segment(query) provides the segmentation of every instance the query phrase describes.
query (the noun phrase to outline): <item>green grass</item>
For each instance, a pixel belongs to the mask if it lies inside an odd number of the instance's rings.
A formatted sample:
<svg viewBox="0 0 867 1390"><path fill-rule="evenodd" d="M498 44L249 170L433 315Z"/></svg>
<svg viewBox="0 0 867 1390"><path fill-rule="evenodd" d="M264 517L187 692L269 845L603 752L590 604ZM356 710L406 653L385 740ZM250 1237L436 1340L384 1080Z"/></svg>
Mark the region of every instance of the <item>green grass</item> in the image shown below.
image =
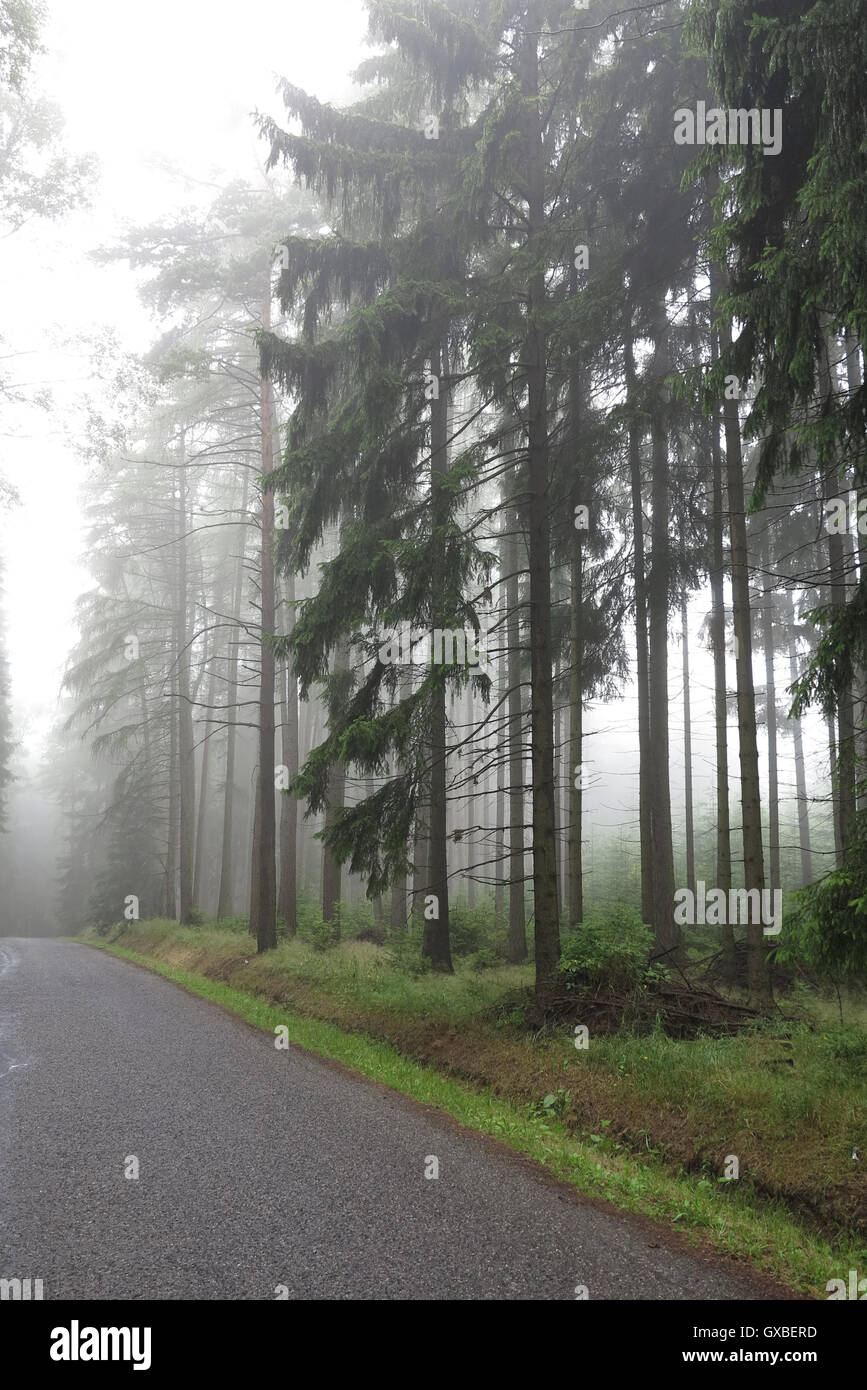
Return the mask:
<svg viewBox="0 0 867 1390"><path fill-rule="evenodd" d="M475 973L464 960L456 959L456 975L450 976L418 969L419 941L408 933L405 946L392 944L386 949L367 942L347 940L325 951L300 936L280 941L276 949L260 958L244 923L234 921L228 932L221 922L201 927L182 927L170 920L143 921L122 929L121 936L139 942L146 954L170 945L212 962L233 961L246 954L250 960L248 978L285 979L287 988L301 980L311 989L364 1006L381 1006L409 1018L437 1019L451 1024L467 1020L499 1002L508 991L533 987L533 966L506 966Z"/></svg>
<svg viewBox="0 0 867 1390"><path fill-rule="evenodd" d="M305 1011L318 999L369 1012L378 1023L385 1014L418 1023L439 1020L453 1030L467 1027L530 978L527 968L506 967L477 974L463 967L454 977L409 974L378 947L355 942L324 952L301 940L285 942L265 957L256 957L247 932L210 927L182 929L176 923L139 923L119 934L140 946L136 952L114 942L91 939L89 943L136 962L231 1010L267 1033L284 1025L293 1044L339 1062L510 1146L585 1194L676 1227L692 1243L704 1239L721 1252L743 1259L797 1290L823 1299L827 1280L864 1265L865 1251L845 1236L832 1242L796 1221L783 1200L757 1199L749 1183L719 1183L705 1171L690 1173L666 1169L647 1133L642 1156L617 1141L606 1119L580 1138L576 1133L567 1097L583 1067L597 1070L610 1080L646 1091L649 1105L670 1106L672 1095L681 1096L688 1107L716 1105L725 1119L749 1106L746 1117L772 1114L782 1123L814 1123L832 1063L830 1053L803 1054L809 1069L805 1097L780 1079L746 1063L747 1038L678 1044L662 1036L599 1038L590 1053L578 1053L563 1036L521 1045L540 1049L563 1077L546 1109L473 1085L413 1060L388 1041L296 1010L291 1003L272 1004L254 992L267 979L270 990L303 991ZM242 965L244 990L158 957L160 952L187 955L212 974ZM516 1029L506 1026L495 1037L511 1038Z"/></svg>

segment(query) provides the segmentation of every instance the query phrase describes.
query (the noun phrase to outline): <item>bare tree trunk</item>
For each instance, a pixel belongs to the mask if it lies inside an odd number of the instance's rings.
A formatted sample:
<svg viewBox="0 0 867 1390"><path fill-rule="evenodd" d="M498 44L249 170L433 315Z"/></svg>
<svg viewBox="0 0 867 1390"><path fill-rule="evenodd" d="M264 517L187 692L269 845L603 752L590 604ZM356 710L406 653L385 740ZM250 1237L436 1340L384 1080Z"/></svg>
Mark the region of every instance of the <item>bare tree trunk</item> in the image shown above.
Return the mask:
<svg viewBox="0 0 867 1390"><path fill-rule="evenodd" d="M773 593L769 571L770 567L770 550L767 532L763 539L763 598L762 627L766 685L768 760L769 840L769 871L771 892L778 889L781 884L779 809L777 720L774 650Z"/></svg>
<svg viewBox="0 0 867 1390"><path fill-rule="evenodd" d="M497 716L496 755L496 829L495 833L496 879L493 894L493 914L498 929L502 929L506 921L506 772L509 761L509 722L500 705L500 712ZM499 658L497 662L497 700L509 702L509 612L506 596L506 543L503 536L508 523L506 513L502 513L503 520L500 524L500 585L497 597L497 641L499 645Z"/></svg>
<svg viewBox="0 0 867 1390"><path fill-rule="evenodd" d="M724 515L722 462L719 413L715 409L711 418L712 427L711 442L713 481L712 558L710 577L712 609L711 624L714 668L716 755L716 886L726 894L726 903L732 885L727 724L726 629L724 595ZM733 925L728 920L720 927L724 978L730 986L736 979L736 952ZM715 334L712 355L717 356Z"/></svg>
<svg viewBox="0 0 867 1390"><path fill-rule="evenodd" d="M843 855L843 843L841 827L836 724L833 713L828 712L825 716L825 721L828 739L829 759L829 776L831 788L831 800L835 850L835 861L838 866L841 864Z"/></svg>
<svg viewBox="0 0 867 1390"><path fill-rule="evenodd" d="M544 269L534 270L528 275L526 360L528 457L527 461L530 606L534 924L536 998L542 1003L558 980L560 949L556 853L550 568L551 558L547 387L546 290ZM526 114L527 171L527 239L532 259L540 258L540 245L549 233L545 196L544 176L546 160L538 88L539 60L536 36L529 34L524 37L521 82Z"/></svg>
<svg viewBox="0 0 867 1390"><path fill-rule="evenodd" d="M504 565L506 576L507 628L506 634L507 656L509 800L509 904L508 959L513 965L525 961L527 954L524 891L524 785L519 595L517 535L514 530L516 519L513 513L507 516L507 530L503 537Z"/></svg>
<svg viewBox="0 0 867 1390"><path fill-rule="evenodd" d="M217 916L221 919L232 915L234 906L232 862L233 858L233 820L235 793L235 773L238 697L238 679L241 609L243 592L244 558L246 546L246 520L249 486L249 475L245 471L242 485L241 510L242 522L238 530L239 547L230 615L231 625L228 647L227 699L226 710L229 721L227 731L226 762L219 888Z"/></svg>
<svg viewBox="0 0 867 1390"><path fill-rule="evenodd" d="M496 927L499 931L505 923L505 874L506 852L505 813L505 794L507 757L508 721L499 715L497 725L497 735L495 747L496 765L495 821L494 850L496 860L494 910ZM505 626L501 622L498 626L498 637L501 647L497 670L497 695L500 700L507 695L508 688L505 647L507 639ZM502 540L500 544L500 572L502 577L505 571ZM501 593L504 594L504 588L501 584Z"/></svg>
<svg viewBox="0 0 867 1390"><path fill-rule="evenodd" d="M800 718L793 718L792 723L793 731L800 855L801 859L801 885L805 886L813 881L810 827L803 745L802 724ZM787 591L787 621L789 632L789 659L790 685L794 685L798 677L797 640L795 629L795 610L791 592Z"/></svg>
<svg viewBox="0 0 867 1390"><path fill-rule="evenodd" d="M257 795L259 823L259 854L253 864L253 876L259 878L258 897L257 948L260 953L276 947L276 822L275 799L275 668L274 651L270 639L275 633L274 519L274 493L266 484L262 494L261 523L261 619L259 727L259 761ZM273 390L270 381L263 379L260 384L260 406L262 437L262 472L267 476L273 469L273 439L274 411ZM270 328L270 290L263 303L263 328ZM251 918L253 890L251 885Z"/></svg>
<svg viewBox="0 0 867 1390"><path fill-rule="evenodd" d="M561 923L569 924L570 878L569 848L571 839L570 798L570 788L574 780L571 775L570 758L571 736L571 711L569 701L569 691L570 683L568 677L565 684L564 702L562 708L562 736L559 763L559 805L561 820L560 859L558 863L558 880L561 896Z"/></svg>
<svg viewBox="0 0 867 1390"><path fill-rule="evenodd" d="M258 770L256 776L256 787L253 798L253 822L250 842L251 848L250 897L248 931L258 941L261 911L261 876L259 870L261 855L261 804L258 788Z"/></svg>
<svg viewBox="0 0 867 1390"><path fill-rule="evenodd" d="M855 730L855 750L856 810L864 810L867 805L867 670L862 668L857 671L853 691L853 715ZM851 396L862 388L863 376L859 344L854 334L847 330L844 337L846 357L847 385ZM862 529L861 514L858 510L857 546L859 579L862 586L867 586L867 534ZM867 507L867 487L856 487L856 507Z"/></svg>
<svg viewBox="0 0 867 1390"><path fill-rule="evenodd" d="M177 671L176 667L177 655L175 650L175 669L170 677L168 799L167 845L165 879L165 917L174 919L178 917L177 900L178 807L179 803Z"/></svg>
<svg viewBox="0 0 867 1390"><path fill-rule="evenodd" d="M193 903L201 903L202 882L207 833L207 808L209 800L209 782L211 734L205 731L202 742L201 764L193 882ZM213 708L215 700L215 675L212 667L207 688L206 700L209 710ZM207 728L207 720L203 721Z"/></svg>
<svg viewBox="0 0 867 1390"><path fill-rule="evenodd" d="M653 922L653 864L651 818L650 770L651 762L649 670L647 603L647 576L645 554L640 445L642 433L638 417L639 404L631 335L625 345L625 372L630 413L628 440L633 531L633 553L636 647L636 682L638 707L639 761L639 810L642 898L642 920L649 924Z"/></svg>
<svg viewBox="0 0 867 1390"><path fill-rule="evenodd" d="M453 973L450 947L447 842L447 757L446 688L444 679L434 689L431 696L430 739L431 761L429 780L429 814L430 820L428 898L433 900L425 910L422 954L436 970ZM441 477L448 469L448 395L443 378L447 365L444 354L438 350L432 356L431 371L440 384L439 397L431 401L431 500L432 524L435 530L446 525L449 504L441 483ZM432 606L432 627L444 628L446 616L442 608L447 585L447 578L441 566L433 581Z"/></svg>
<svg viewBox="0 0 867 1390"><path fill-rule="evenodd" d="M289 936L295 936L297 931L297 840L298 802L294 794L287 791L281 795L278 915L286 924ZM297 682L291 657L286 663L281 678L282 726L281 751L290 784L299 769L299 722ZM284 635L291 636L295 626L295 575L289 572L285 581L286 612L282 626Z"/></svg>
<svg viewBox="0 0 867 1390"><path fill-rule="evenodd" d="M683 682L684 732L686 868L686 884L693 893L695 892L695 850L694 827L692 759L691 718L689 644L687 600L685 592L681 600L682 670Z"/></svg>
<svg viewBox="0 0 867 1390"><path fill-rule="evenodd" d="M407 909L407 876L401 873L392 885L390 909L390 924L393 932L405 932L408 918Z"/></svg>
<svg viewBox="0 0 867 1390"><path fill-rule="evenodd" d="M583 648L584 644L583 621L583 561L580 535L577 531L570 568L570 617L571 661L569 680L569 759L568 874L569 885L568 920L571 927L583 921L583 868L582 845L583 797Z"/></svg>
<svg viewBox="0 0 867 1390"><path fill-rule="evenodd" d="M412 891L411 914L415 920L422 922L425 892L428 881L428 831L423 803L424 787L419 788L419 803L417 809L414 830Z"/></svg>
<svg viewBox="0 0 867 1390"><path fill-rule="evenodd" d="M325 840L323 841L322 880L322 913L323 921L339 927L338 915L341 898L342 871L340 862L336 858ZM341 763L333 763L329 772L325 829L329 830L334 822L335 814L343 809L345 793L345 766ZM341 640L335 651L333 669L335 675L346 673L349 668L349 653L347 644Z"/></svg>
<svg viewBox="0 0 867 1390"><path fill-rule="evenodd" d="M561 750L563 742L563 705L558 700L556 692L561 677L560 660L555 658L553 676L553 748L554 794L555 857L557 872L558 895L563 882L564 864L563 846L566 829L563 814L561 792ZM560 901L558 896L558 918L561 911Z"/></svg>
<svg viewBox="0 0 867 1390"><path fill-rule="evenodd" d="M764 891L764 872L755 695L752 667L752 634L743 470L739 416L736 399L724 399L723 406L726 446L726 465L730 527L733 618L736 649L736 674L745 885L748 890ZM772 1001L770 975L767 966L763 927L760 921L747 924L748 974L749 996L757 1007L767 1007ZM717 265L711 265L711 297L715 304L724 290L723 272ZM724 321L720 327L720 347L723 352L731 343L731 327Z"/></svg>
<svg viewBox="0 0 867 1390"><path fill-rule="evenodd" d="M853 697L851 683L839 690L837 701L837 744L832 775L836 781L836 821L839 841L838 864L846 854L854 838L856 804L855 787L855 733ZM839 614L845 609L847 602L843 537L830 531L827 537L831 606ZM836 479L835 469L831 467L826 478L826 496L833 496Z"/></svg>
<svg viewBox="0 0 867 1390"><path fill-rule="evenodd" d="M668 327L664 300L659 304L655 329L655 348L653 368L660 387L659 398L651 420L652 454L652 559L648 592L649 646L651 835L653 851L652 881L653 885L654 930L658 949L671 961L680 958L683 937L674 919L674 872L669 764L668 616L670 583L670 543L668 530L670 499L667 408L668 392L662 384L669 369Z"/></svg>
<svg viewBox="0 0 867 1390"><path fill-rule="evenodd" d="M854 840L856 809L856 760L853 686L851 680L842 686L837 695L837 764L840 840L842 855L846 855ZM841 615L848 604L845 537L830 529L827 537L831 596L831 604L837 615ZM826 333L819 362L819 375L823 394L827 400L837 392L839 384L835 374L833 380L828 338ZM840 484L837 466L833 460L828 465L825 476L825 497L833 497L839 492Z"/></svg>
<svg viewBox="0 0 867 1390"><path fill-rule="evenodd" d="M191 691L191 640L188 617L189 598L188 591L186 479L184 451L184 435L181 431L181 465L178 471L177 545L178 551L176 609L178 666L177 690L178 694L179 808L180 851L179 856L180 922L188 924L194 920L193 883L193 850L195 819L195 762Z"/></svg>
<svg viewBox="0 0 867 1390"><path fill-rule="evenodd" d="M583 711L584 657L583 528L576 523L584 518L576 515L578 506L589 506L583 461L581 428L585 386L584 374L577 349L572 349L568 383L568 413L572 455L576 461L571 499L572 507L569 548L569 618L570 654L568 692L569 730L565 762L567 814L566 877L567 881L566 920L572 928L583 920L583 872L582 849L583 793ZM574 262L570 270L570 294L578 294L578 275Z"/></svg>
<svg viewBox="0 0 867 1390"><path fill-rule="evenodd" d="M474 745L472 741L466 743L465 756L467 768L466 827L465 842L467 897L468 908L474 908L476 901L474 838L476 832L473 828L478 822L477 808L479 803L474 790L474 778L475 754ZM474 714L471 688L468 683L464 692L463 708L466 721L465 738L470 739L474 726Z"/></svg>

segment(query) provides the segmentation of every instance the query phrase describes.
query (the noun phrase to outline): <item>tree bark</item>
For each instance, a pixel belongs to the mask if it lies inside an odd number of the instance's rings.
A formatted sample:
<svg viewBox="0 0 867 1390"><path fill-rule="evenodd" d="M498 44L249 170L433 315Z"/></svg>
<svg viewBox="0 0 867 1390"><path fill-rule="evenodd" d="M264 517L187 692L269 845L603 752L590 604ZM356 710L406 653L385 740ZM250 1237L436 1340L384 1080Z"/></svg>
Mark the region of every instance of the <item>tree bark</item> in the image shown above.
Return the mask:
<svg viewBox="0 0 867 1390"><path fill-rule="evenodd" d="M811 841L803 743L802 724L800 718L793 718L792 723L793 731L800 855L801 859L801 885L805 886L813 881ZM789 633L789 661L790 685L794 685L798 678L797 639L795 629L796 620L794 604L790 590L787 594L787 622Z"/></svg>
<svg viewBox="0 0 867 1390"><path fill-rule="evenodd" d="M476 905L475 860L475 832L473 828L478 822L477 809L479 802L475 789L474 773L475 753L473 741L469 741L465 746L464 752L467 778L465 852L465 873L467 888L467 907L472 908ZM462 737L469 739L474 726L474 715L471 686L467 683L464 693L463 709L466 722Z"/></svg>
<svg viewBox="0 0 867 1390"><path fill-rule="evenodd" d="M855 727L855 746L857 811L864 810L867 805L867 670L862 668L857 671L853 692L853 715ZM862 366L858 341L853 333L847 330L844 336L846 359L847 385L850 396L861 389L863 382ZM859 513L857 543L859 582L867 586L867 532L863 531ZM867 509L867 487L856 487L856 505ZM857 478L852 481L857 484Z"/></svg>
<svg viewBox="0 0 867 1390"><path fill-rule="evenodd" d="M202 746L193 880L193 903L201 903L201 898L207 835L207 812L209 793L211 734L205 731L202 741ZM209 711L214 706L216 690L215 674L212 666L207 688L206 700ZM207 729L208 720L201 721Z"/></svg>
<svg viewBox="0 0 867 1390"><path fill-rule="evenodd" d="M341 897L342 871L341 864L323 839L322 880L322 920L339 929L339 916ZM326 832L333 825L336 814L343 809L345 794L345 766L341 763L333 763L329 772L325 826ZM342 675L349 670L349 657L348 644L341 640L335 651L333 670L334 675Z"/></svg>
<svg viewBox="0 0 867 1390"><path fill-rule="evenodd" d="M287 791L281 794L278 916L285 922L289 936L295 936L297 932L297 840L298 802L295 796ZM282 726L281 748L282 758L290 782L299 770L299 723L297 683L291 658L286 662L281 678ZM291 636L295 626L295 576L290 572L286 577L285 588L286 611L282 626L284 635Z"/></svg>
<svg viewBox="0 0 867 1390"><path fill-rule="evenodd" d="M732 879L727 722L726 627L724 593L725 566L724 551L724 513L722 459L719 416L716 408L711 415L711 446L713 478L712 557L710 575L711 601L711 626L714 669L714 694L716 749L716 886L725 893L727 902ZM720 928L724 979L731 986L736 978L736 952L733 925L727 920ZM712 354L717 357L716 338L714 334Z"/></svg>
<svg viewBox="0 0 867 1390"><path fill-rule="evenodd" d="M179 808L179 921L188 924L194 920L193 884L193 860L195 817L195 760L191 692L191 642L189 623L186 480L184 450L184 435L181 431L181 465L178 471L177 506L178 584L176 598L177 648L178 676L177 683L178 705Z"/></svg>
<svg viewBox="0 0 867 1390"><path fill-rule="evenodd" d="M427 898L432 900L425 908L422 948L422 956L430 961L435 970L453 974L450 946L447 829L447 758L446 687L443 679L431 693L429 800L429 865ZM448 519L449 503L440 480L448 468L448 398L444 376L447 365L444 353L438 349L432 354L431 370L440 387L438 398L431 401L431 510L433 531L443 533ZM443 608L447 585L447 577L441 565L433 578L431 612L433 628L445 628L447 615Z"/></svg>
<svg viewBox="0 0 867 1390"><path fill-rule="evenodd" d="M179 779L178 770L178 711L177 688L177 631L173 635L175 648L173 664L175 668L170 676L169 687L170 698L169 711L168 819L164 901L165 905L164 916L174 919L178 917L177 880Z"/></svg>
<svg viewBox="0 0 867 1390"><path fill-rule="evenodd" d="M238 529L239 553L237 559L230 615L231 626L227 651L227 693L226 712L230 719L227 730L226 762L220 866L220 880L217 913L218 920L233 915L233 825L235 794L235 769L237 729L239 648L240 644L240 621L243 592L244 560L246 545L246 519L249 490L249 477L245 471L242 484L241 509L242 522Z"/></svg>
<svg viewBox="0 0 867 1390"><path fill-rule="evenodd" d="M841 687L837 697L837 769L840 854L844 858L853 841L855 831L856 791L855 729L853 688L851 681ZM827 535L828 568L832 608L838 617L847 607L846 547L843 535L829 529ZM829 400L836 392L837 383L833 380L828 340L825 335L819 363L819 377L823 396ZM827 465L824 478L824 493L826 498L837 496L841 488L837 465L832 458Z"/></svg>
<svg viewBox="0 0 867 1390"><path fill-rule="evenodd" d="M555 825L554 743L550 569L551 557L547 383L546 290L544 271L533 269L528 277L527 300L526 378L528 397L527 425L528 545L530 616L534 922L536 997L542 1003L557 984L560 952ZM536 35L528 33L524 38L520 78L526 115L527 203L527 240L532 261L541 259L541 245L549 231L545 200L546 157L539 105L539 61Z"/></svg>
<svg viewBox="0 0 867 1390"><path fill-rule="evenodd" d="M633 563L635 606L636 657L636 683L638 706L639 764L639 810L641 875L642 920L650 925L654 919L653 896L653 855L651 821L650 768L651 762L649 668L647 610L647 577L645 553L641 466L641 439L643 431L639 422L639 402L631 333L627 337L624 360L630 416L628 430L628 442L633 532Z"/></svg>
<svg viewBox="0 0 867 1390"><path fill-rule="evenodd" d="M692 763L691 711L688 617L686 593L681 598L682 675L683 681L684 730L686 870L686 885L694 894L695 890L695 852Z"/></svg>
<svg viewBox="0 0 867 1390"><path fill-rule="evenodd" d="M658 307L655 329L654 373L658 382L658 397L651 421L652 461L651 494L652 498L651 565L648 591L650 727L650 778L653 905L653 923L657 946L669 963L680 959L683 937L674 919L674 871L669 763L668 617L670 582L669 508L670 504L668 419L667 414L668 391L662 384L669 369L668 328L664 299Z"/></svg>
<svg viewBox="0 0 867 1390"><path fill-rule="evenodd" d="M518 559L517 522L515 514L507 514L503 543L507 614L506 632L508 708L509 896L509 918L507 952L509 962L516 965L526 959L527 951L524 894L524 781Z"/></svg>
<svg viewBox="0 0 867 1390"><path fill-rule="evenodd" d="M494 912L496 929L500 932L505 924L505 899L506 833L505 829L506 773L508 754L508 721L500 714L497 721L496 758L495 829L494 839L496 864L495 869ZM501 647L497 665L497 699L508 698L508 685L506 665L507 657L504 649L507 642L506 629L501 620L498 624L498 640ZM500 579L506 574L502 538L500 544ZM501 584L501 594L505 595L505 589Z"/></svg>
<svg viewBox="0 0 867 1390"><path fill-rule="evenodd" d="M276 947L276 820L275 797L275 668L274 651L270 639L275 634L274 517L274 493L268 486L263 486L261 514L261 628L260 651L259 751L257 800L259 817L259 861L253 865L253 874L259 876L257 935L257 948L260 953ZM260 381L260 406L262 441L262 472L268 475L273 469L273 440L274 410L273 389L269 380ZM270 290L263 303L263 328L270 329ZM251 885L251 909L253 893Z"/></svg>
<svg viewBox="0 0 867 1390"><path fill-rule="evenodd" d="M781 886L778 767L778 734L776 700L773 605L774 601L770 575L770 550L767 532L763 540L763 595L762 628L765 668L768 756L769 852L768 856L770 885L772 892Z"/></svg>
<svg viewBox="0 0 867 1390"><path fill-rule="evenodd" d="M726 471L730 525L731 573L734 632L736 647L736 677L745 884L746 890L764 890L764 871L755 696L752 666L752 638L744 486L739 414L736 399L724 399L723 407L726 447ZM747 924L748 984L750 999L758 1007L768 1007L772 1001L762 922ZM723 273L719 266L711 265L711 297L715 304L724 290ZM720 349L724 352L731 344L731 327L723 321L720 326Z"/></svg>

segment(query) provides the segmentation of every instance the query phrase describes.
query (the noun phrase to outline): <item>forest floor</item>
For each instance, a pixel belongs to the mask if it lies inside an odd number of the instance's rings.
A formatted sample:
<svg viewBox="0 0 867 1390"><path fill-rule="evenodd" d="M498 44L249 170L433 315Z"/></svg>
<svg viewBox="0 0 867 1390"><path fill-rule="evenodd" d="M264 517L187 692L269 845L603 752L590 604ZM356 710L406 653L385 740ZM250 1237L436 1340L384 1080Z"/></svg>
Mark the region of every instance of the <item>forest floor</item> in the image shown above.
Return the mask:
<svg viewBox="0 0 867 1390"><path fill-rule="evenodd" d="M411 957L367 941L346 940L325 950L296 937L261 958L237 923L181 928L175 922L149 921L86 934L84 939L150 966L270 1030L285 1024L289 1039L428 1102L538 1160L588 1194L667 1222L810 1293L864 1261L867 1242L867 1135L867 1033L856 1005L843 1025L821 999L782 1010L789 1015L730 1036L676 1040L657 1030L642 1035L594 1035L590 1048L578 1050L568 1021L532 1026L531 966L473 970L461 961L453 977L418 972Z"/></svg>

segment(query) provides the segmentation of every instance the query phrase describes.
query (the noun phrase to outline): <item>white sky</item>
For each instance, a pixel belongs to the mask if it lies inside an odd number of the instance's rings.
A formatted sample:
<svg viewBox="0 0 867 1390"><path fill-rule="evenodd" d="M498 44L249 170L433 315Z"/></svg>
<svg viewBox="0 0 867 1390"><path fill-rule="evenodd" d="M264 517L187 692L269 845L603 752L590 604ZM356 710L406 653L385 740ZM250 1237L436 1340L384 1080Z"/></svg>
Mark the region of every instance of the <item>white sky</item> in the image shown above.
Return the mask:
<svg viewBox="0 0 867 1390"><path fill-rule="evenodd" d="M0 244L0 333L20 357L2 364L15 381L50 385L56 405L49 415L33 409L5 411L0 426L0 468L21 492L22 505L0 523L6 568L7 643L17 717L31 747L50 721L71 634L71 604L90 581L77 563L83 548L76 495L82 467L71 446L76 401L85 389L97 396L83 340L114 331L125 349L143 350L156 330L138 303L134 276L124 267L96 268L86 259L89 249L111 242L125 222L142 223L196 200L212 201L218 186L240 177L257 180L267 148L257 137L249 114L259 108L280 117L282 106L275 94L276 77L285 76L324 99L341 100L350 94L348 74L364 54L365 23L360 0L243 0L149 0L141 7L126 0L49 0L49 21L42 36L48 52L35 66L31 88L57 102L67 120L63 143L72 153L95 153L101 169L91 208L56 223L31 223Z"/></svg>

